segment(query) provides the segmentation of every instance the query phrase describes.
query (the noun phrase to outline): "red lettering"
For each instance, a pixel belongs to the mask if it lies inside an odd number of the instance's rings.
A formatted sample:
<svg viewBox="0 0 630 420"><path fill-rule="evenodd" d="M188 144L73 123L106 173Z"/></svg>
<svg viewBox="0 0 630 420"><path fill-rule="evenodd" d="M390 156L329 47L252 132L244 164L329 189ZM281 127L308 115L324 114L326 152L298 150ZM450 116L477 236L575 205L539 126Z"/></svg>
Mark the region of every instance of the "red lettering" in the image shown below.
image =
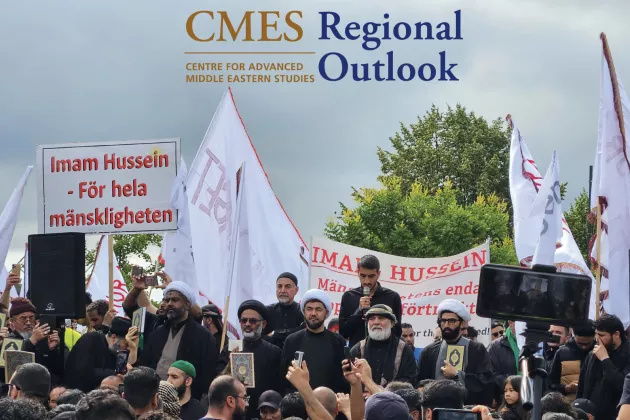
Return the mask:
<svg viewBox="0 0 630 420"><path fill-rule="evenodd" d="M323 290L327 291L328 289L328 283L329 279L327 277L325 281L320 277L318 281L318 285L317 288Z"/></svg>
<svg viewBox="0 0 630 420"><path fill-rule="evenodd" d="M479 253L474 252L472 253L473 265L475 267L486 264L486 250L482 250L480 256Z"/></svg>
<svg viewBox="0 0 630 420"><path fill-rule="evenodd" d="M332 266L333 268L337 268L336 261L337 256L337 252L333 252L329 257L327 250L326 252L326 249L322 249L322 258L320 262L320 263L324 264L328 264Z"/></svg>
<svg viewBox="0 0 630 420"><path fill-rule="evenodd" d="M344 269L349 272L352 272L352 267L350 261L350 259L348 255L345 255L342 260L338 268L340 269Z"/></svg>
<svg viewBox="0 0 630 420"><path fill-rule="evenodd" d="M313 263L317 263L317 255L320 248L316 246L313 246L312 260L310 261Z"/></svg>
<svg viewBox="0 0 630 420"><path fill-rule="evenodd" d="M446 270L447 272L449 265L447 264L445 264L440 267L440 272L439 270L438 274L442 274L446 273Z"/></svg>
<svg viewBox="0 0 630 420"><path fill-rule="evenodd" d="M143 158L145 159L144 160L143 165L146 168L151 168L153 163L153 159L152 156L147 156Z"/></svg>
<svg viewBox="0 0 630 420"><path fill-rule="evenodd" d="M433 266L428 268L427 273L428 277L432 277L436 274L437 270L437 267L435 266Z"/></svg>
<svg viewBox="0 0 630 420"><path fill-rule="evenodd" d="M459 261L454 261L451 265L450 271L453 272L461 270L461 267L459 267ZM457 268L454 267L458 266L457 267Z"/></svg>
<svg viewBox="0 0 630 420"><path fill-rule="evenodd" d="M417 268L411 267L410 270L410 280L414 282L420 281L422 279L424 268L422 267ZM415 272L416 268L418 271L418 276L415 276Z"/></svg>
<svg viewBox="0 0 630 420"><path fill-rule="evenodd" d="M135 223L144 223L144 213L140 211L139 211L135 213L135 218L134 218Z"/></svg>
<svg viewBox="0 0 630 420"><path fill-rule="evenodd" d="M152 217L152 221L155 223L160 223L161 221L161 215L160 211L156 211L158 210L154 211L153 210Z"/></svg>
<svg viewBox="0 0 630 420"><path fill-rule="evenodd" d="M446 290L445 294L448 295L452 295L453 293L454 288L451 286L449 286Z"/></svg>
<svg viewBox="0 0 630 420"><path fill-rule="evenodd" d="M391 268L391 280L396 280L405 281L406 277L406 268L408 267L401 266L400 269L397 265L392 265Z"/></svg>

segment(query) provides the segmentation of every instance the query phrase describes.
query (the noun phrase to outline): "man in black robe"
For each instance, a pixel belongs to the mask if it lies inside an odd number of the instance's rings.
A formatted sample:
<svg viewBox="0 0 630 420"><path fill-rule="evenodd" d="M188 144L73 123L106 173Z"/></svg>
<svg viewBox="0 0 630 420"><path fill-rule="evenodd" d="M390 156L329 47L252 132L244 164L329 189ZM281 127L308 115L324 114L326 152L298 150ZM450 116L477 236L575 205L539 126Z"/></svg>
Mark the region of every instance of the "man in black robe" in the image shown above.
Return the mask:
<svg viewBox="0 0 630 420"><path fill-rule="evenodd" d="M65 383L69 389L79 389L86 393L99 387L103 379L116 375L116 352L125 346L125 338L131 325L131 320L120 317L115 317L112 322L107 335L97 331L84 334L73 347L67 358L65 368Z"/></svg>
<svg viewBox="0 0 630 420"><path fill-rule="evenodd" d="M446 299L438 307L438 321L442 334L442 340L429 345L422 351L418 364L418 381L426 379L451 379L458 382L467 389L466 404L491 405L493 395L493 379L491 365L486 348L481 343L469 340L462 336L462 323L470 321L470 315L462 302L452 299Z"/></svg>
<svg viewBox="0 0 630 420"><path fill-rule="evenodd" d="M224 343L223 349L219 349L221 344L223 327L222 312L216 305L211 303L212 304L205 305L201 308L203 320L202 323L205 328L214 336L216 342L218 357L216 368L217 376L222 374L223 371L229 362L229 351L228 347L229 341L227 338Z"/></svg>
<svg viewBox="0 0 630 420"><path fill-rule="evenodd" d="M360 341L353 346L350 353L353 358L366 359L372 370L372 379L378 385L386 387L388 383L395 381L414 383L417 373L416 361L412 350L406 343L393 333L397 319L390 306L379 304L371 307L366 314L368 326L368 337Z"/></svg>
<svg viewBox="0 0 630 420"><path fill-rule="evenodd" d="M309 370L309 380L312 390L321 387L331 388L335 393L345 393L349 392L348 382L346 381L341 368L341 364L344 358L345 339L338 334L326 329L324 323L332 311L332 304L329 296L324 291L317 289L311 289L305 293L301 300L301 306L306 322L306 329L293 333L286 339L282 354L282 359L281 363L282 369L280 374L284 377L293 360L296 351L302 351ZM285 384L289 393L296 390L286 380Z"/></svg>
<svg viewBox="0 0 630 420"><path fill-rule="evenodd" d="M258 400L261 394L268 390L274 390L280 392L281 385L280 370L281 350L276 346L262 339L262 333L267 324L268 316L269 316L265 305L258 301L254 300L249 300L242 303L238 310L239 321L243 335L243 353L253 353L254 357L254 370L255 388L247 388L247 394L250 398L248 410L247 414L249 418L254 418L258 416Z"/></svg>
<svg viewBox="0 0 630 420"><path fill-rule="evenodd" d="M299 290L297 277L288 271L279 275L276 281L276 296L279 302L267 306L267 310L270 318L266 328L264 334L268 336L266 340L282 349L286 338L291 334L304 328L304 318L299 304L294 301L294 299Z"/></svg>
<svg viewBox="0 0 630 420"><path fill-rule="evenodd" d="M196 321L190 311L194 304L195 294L186 283L179 281L173 281L165 288L163 301L166 309L167 323L155 329L146 341L141 360L141 365L155 369L162 380L167 380L169 367L177 360L184 360L195 366L197 376L191 387L192 398L200 399L203 393L207 392L210 384L216 376L217 351L215 339L209 331Z"/></svg>
<svg viewBox="0 0 630 420"><path fill-rule="evenodd" d="M339 318L339 334L348 339L350 348L366 337L366 325L365 314L371 306L379 304L390 307L397 321L393 328L392 334L401 338L402 307L400 295L395 291L381 286L378 280L381 272L379 259L372 255L366 255L361 258L358 264L358 276L362 286L345 291L341 299Z"/></svg>

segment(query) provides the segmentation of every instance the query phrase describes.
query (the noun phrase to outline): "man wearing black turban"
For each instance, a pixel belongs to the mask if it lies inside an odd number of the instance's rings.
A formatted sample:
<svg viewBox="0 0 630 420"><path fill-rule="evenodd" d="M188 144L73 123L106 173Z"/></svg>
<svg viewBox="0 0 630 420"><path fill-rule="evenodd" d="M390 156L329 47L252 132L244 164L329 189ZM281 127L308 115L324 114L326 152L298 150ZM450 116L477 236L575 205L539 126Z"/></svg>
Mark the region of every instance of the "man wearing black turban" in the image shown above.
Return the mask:
<svg viewBox="0 0 630 420"><path fill-rule="evenodd" d="M279 302L266 306L269 313L269 322L263 334L267 335L266 340L282 349L284 342L289 335L305 328L303 315L299 305L294 300L295 297L299 290L297 277L288 271L279 275L276 281L276 296Z"/></svg>
<svg viewBox="0 0 630 420"><path fill-rule="evenodd" d="M243 333L243 353L254 353L254 368L255 388L248 388L247 392L250 397L248 412L248 418L253 418L258 417L258 398L264 391L271 390L280 391L281 383L280 372L281 350L277 347L262 339L262 333L266 326L269 318L268 310L261 302L254 300L249 300L242 303L238 310L238 316L241 329Z"/></svg>

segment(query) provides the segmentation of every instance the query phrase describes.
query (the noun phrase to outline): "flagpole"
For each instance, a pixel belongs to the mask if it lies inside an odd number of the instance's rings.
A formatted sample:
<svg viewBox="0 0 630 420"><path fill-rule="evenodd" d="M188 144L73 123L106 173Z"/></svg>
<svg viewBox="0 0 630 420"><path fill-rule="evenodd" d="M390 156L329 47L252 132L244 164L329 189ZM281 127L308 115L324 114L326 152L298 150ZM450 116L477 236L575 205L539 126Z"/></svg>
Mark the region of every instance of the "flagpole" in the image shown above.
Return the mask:
<svg viewBox="0 0 630 420"><path fill-rule="evenodd" d="M597 222L596 230L597 228L596 244L597 248L596 255L597 268L596 269L596 310L595 317L597 321L600 316L600 295L601 273L601 205L599 202L596 208L597 214Z"/></svg>
<svg viewBox="0 0 630 420"><path fill-rule="evenodd" d="M235 269L236 250L238 245L240 212L242 205L243 187L245 167L245 162L242 162L242 164L236 175L236 210L234 220L234 225L231 232L232 244L230 251L228 278L229 281L227 290L228 292L225 301L225 321L223 325L221 341L219 349L223 349L227 330L227 325L229 321L229 309L230 297Z"/></svg>
<svg viewBox="0 0 630 420"><path fill-rule="evenodd" d="M108 260L109 276L109 310L114 310L114 292L113 275L114 277L113 257L114 253L113 248L113 237L110 233L108 236L108 254L109 262Z"/></svg>

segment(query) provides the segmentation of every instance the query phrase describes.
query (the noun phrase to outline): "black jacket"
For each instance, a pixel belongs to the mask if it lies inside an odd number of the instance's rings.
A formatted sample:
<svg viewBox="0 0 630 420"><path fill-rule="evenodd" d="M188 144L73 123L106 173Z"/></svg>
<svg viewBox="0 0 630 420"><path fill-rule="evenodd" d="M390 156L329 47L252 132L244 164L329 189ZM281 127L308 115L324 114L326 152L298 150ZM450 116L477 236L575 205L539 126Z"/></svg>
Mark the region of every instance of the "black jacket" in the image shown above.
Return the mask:
<svg viewBox="0 0 630 420"><path fill-rule="evenodd" d="M273 331L273 335L268 337L267 341L282 349L285 341L289 335L305 328L303 314L298 303L294 302L288 305L284 305L280 303L271 304L266 307L269 313L269 320L264 333L267 334Z"/></svg>
<svg viewBox="0 0 630 420"><path fill-rule="evenodd" d="M255 341L243 340L243 353L254 353L254 366L255 388L248 388L247 393L250 397L249 406L247 412L248 418L254 417L258 415L258 400L261 394L268 390L273 390L281 392L281 381L279 377L280 370L281 350L277 347L264 340L260 339Z"/></svg>
<svg viewBox="0 0 630 420"><path fill-rule="evenodd" d="M572 361L579 362L582 367L586 358L590 353L590 351L582 351L577 345L574 338L571 338L567 344L560 347L555 354L549 373L548 384L549 382L549 390L559 392L566 396L567 394L565 390L566 385L561 383L561 381L563 374L563 362L570 362Z"/></svg>
<svg viewBox="0 0 630 420"><path fill-rule="evenodd" d="M396 355L398 342L401 341L399 337L392 335L386 341L390 348L389 356L392 359L386 360L382 360L379 367L371 354L373 349L387 344L383 341L377 342L370 339L366 339L363 356L361 353L361 343L359 342L352 347L350 351L351 357L356 358L365 358L370 365L372 372L372 378L377 385L381 385L381 378L389 379L387 376L388 365L393 366ZM388 383L395 381L405 382L415 384L416 377L418 372L415 357L412 349L408 345L404 345L399 368L397 373ZM369 343L377 343L373 348Z"/></svg>
<svg viewBox="0 0 630 420"><path fill-rule="evenodd" d="M505 380L510 376L517 375L517 362L513 352L508 342L508 338L504 336L499 339L492 342L488 348L488 356L491 364L493 375L494 388L493 393L494 397L498 402L502 398Z"/></svg>
<svg viewBox="0 0 630 420"><path fill-rule="evenodd" d="M598 420L615 420L617 412L616 408L621 398L625 377L630 371L630 345L626 339L619 348L609 354L609 358L601 361L591 353L586 358L580 372L578 389L576 398L585 398L593 402L597 406L597 411L594 417Z"/></svg>
<svg viewBox="0 0 630 420"><path fill-rule="evenodd" d="M339 331L340 335L349 340L349 346L352 347L357 343L366 337L366 325L363 319L363 312L359 305L360 300L363 295L362 287L358 287L347 291L342 295L339 316ZM388 305L392 310L396 317L397 322L392 331L395 336L400 337L402 333L401 325L402 321L402 307L400 295L395 291L382 287L379 282L374 294L371 299L371 305L382 304Z"/></svg>
<svg viewBox="0 0 630 420"><path fill-rule="evenodd" d="M336 393L345 393L349 392L349 385L343 374L342 366L342 362L345 358L344 352L345 346L345 339L338 334L330 331L326 329L321 333L329 347L319 349L322 353L331 354L328 360L332 360L330 366L325 370L317 371L312 367L316 365L316 361L309 363L310 360L319 357L318 354L310 354L306 351L303 344L311 337L316 336L311 332L304 329L287 336L282 353L280 374L283 379L286 376L288 369L292 362L296 351L305 351L304 360L307 364L310 374L310 384L313 389L322 386L328 387ZM285 378L285 388L291 392L296 391ZM322 360L327 359L320 359L320 365Z"/></svg>
<svg viewBox="0 0 630 420"><path fill-rule="evenodd" d="M14 331L8 335L8 338L24 340L23 343L22 351L35 353L35 362L46 367L51 375L51 386L55 386L63 382L64 366L65 361L62 357L61 349L63 345L64 354L68 356L68 350L63 341L52 350L51 351L48 345L48 339L44 338L35 345L34 346L30 340L25 340L18 332ZM4 381L4 373L3 371L1 380ZM62 339L60 333L59 335L60 340Z"/></svg>
<svg viewBox="0 0 630 420"><path fill-rule="evenodd" d="M189 315L177 353L177 360L184 360L196 367L196 377L192 384L191 391L192 398L200 399L203 393L207 392L212 381L216 376L217 350L215 339L209 331ZM155 329L149 337L143 350L141 365L156 369L171 330L170 324L165 324Z"/></svg>
<svg viewBox="0 0 630 420"><path fill-rule="evenodd" d="M109 347L105 335L99 332L90 332L83 335L73 347L66 361L65 382L68 388L79 389L86 393L99 387L102 380L109 376L116 375L116 354Z"/></svg>

